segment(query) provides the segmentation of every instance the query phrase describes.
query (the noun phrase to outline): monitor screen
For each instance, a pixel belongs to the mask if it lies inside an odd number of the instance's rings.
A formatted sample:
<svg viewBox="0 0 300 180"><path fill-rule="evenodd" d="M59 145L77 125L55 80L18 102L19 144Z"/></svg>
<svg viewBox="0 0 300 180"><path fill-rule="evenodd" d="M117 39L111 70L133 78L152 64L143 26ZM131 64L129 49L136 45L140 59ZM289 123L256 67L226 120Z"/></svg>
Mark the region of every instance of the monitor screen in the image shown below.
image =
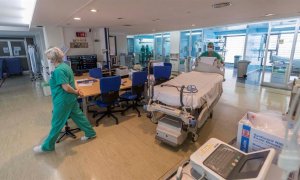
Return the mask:
<svg viewBox="0 0 300 180"><path fill-rule="evenodd" d="M251 172L256 171L258 171L261 166L263 163L265 158L264 157L260 157L262 158L249 159L246 161L240 170L241 173Z"/></svg>

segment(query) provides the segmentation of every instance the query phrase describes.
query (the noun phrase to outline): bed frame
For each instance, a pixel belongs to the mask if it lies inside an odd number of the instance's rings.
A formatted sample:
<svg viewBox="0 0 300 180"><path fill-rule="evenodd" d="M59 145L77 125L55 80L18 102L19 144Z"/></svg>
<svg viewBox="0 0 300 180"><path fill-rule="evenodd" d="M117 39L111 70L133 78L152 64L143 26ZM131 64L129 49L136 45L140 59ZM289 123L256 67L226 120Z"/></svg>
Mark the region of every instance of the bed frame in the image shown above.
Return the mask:
<svg viewBox="0 0 300 180"><path fill-rule="evenodd" d="M171 116L177 119L181 119L181 129L182 137L180 137L178 143L171 142L166 138L162 138L159 134L158 129L156 138L164 142L173 146L177 146L183 143L183 142L187 136L187 134L192 133L192 140L197 142L199 129L204 125L208 118L212 118L213 114L213 109L219 100L222 94L222 92L216 96L213 102L209 107L207 103L205 103L199 108L195 109L191 109L183 106L179 107L175 107L169 106L153 99L155 82L150 78L148 78L148 97L149 99L147 107L148 114L148 118L150 118L153 123L159 123L166 116ZM205 72L210 73L218 73L224 77L224 68L220 68L199 62L193 71ZM162 116L158 117L157 116L158 113L162 113Z"/></svg>

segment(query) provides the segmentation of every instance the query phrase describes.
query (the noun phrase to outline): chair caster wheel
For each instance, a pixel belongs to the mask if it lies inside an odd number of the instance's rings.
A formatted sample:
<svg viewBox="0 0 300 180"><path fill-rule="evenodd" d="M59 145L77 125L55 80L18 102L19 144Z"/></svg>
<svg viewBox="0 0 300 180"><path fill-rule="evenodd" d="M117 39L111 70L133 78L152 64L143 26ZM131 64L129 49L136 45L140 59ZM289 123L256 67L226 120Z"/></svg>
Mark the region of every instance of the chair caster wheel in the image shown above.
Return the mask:
<svg viewBox="0 0 300 180"><path fill-rule="evenodd" d="M123 112L121 112L121 115L124 116L126 114Z"/></svg>
<svg viewBox="0 0 300 180"><path fill-rule="evenodd" d="M138 115L138 117L141 117L141 115Z"/></svg>
<svg viewBox="0 0 300 180"><path fill-rule="evenodd" d="M96 127L100 126L98 125L100 124L96 123Z"/></svg>
<svg viewBox="0 0 300 180"><path fill-rule="evenodd" d="M213 112L211 112L209 118L213 118Z"/></svg>
<svg viewBox="0 0 300 180"><path fill-rule="evenodd" d="M147 116L147 118L151 119L152 117L152 113L148 113Z"/></svg>
<svg viewBox="0 0 300 180"><path fill-rule="evenodd" d="M195 142L197 141L199 136L197 134L193 134L192 137L192 141Z"/></svg>

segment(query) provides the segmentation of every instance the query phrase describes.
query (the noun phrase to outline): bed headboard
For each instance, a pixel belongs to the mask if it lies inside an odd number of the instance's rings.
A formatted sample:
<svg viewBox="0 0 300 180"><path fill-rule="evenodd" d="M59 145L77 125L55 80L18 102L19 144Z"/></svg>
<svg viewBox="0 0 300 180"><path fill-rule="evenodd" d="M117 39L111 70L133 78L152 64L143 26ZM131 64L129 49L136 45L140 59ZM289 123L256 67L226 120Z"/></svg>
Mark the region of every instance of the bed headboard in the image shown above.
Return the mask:
<svg viewBox="0 0 300 180"><path fill-rule="evenodd" d="M203 63L199 62L198 62L197 66L192 70L195 71L202 72L213 73L217 73L223 76L224 76L225 72L225 68L224 67L218 68L218 67Z"/></svg>

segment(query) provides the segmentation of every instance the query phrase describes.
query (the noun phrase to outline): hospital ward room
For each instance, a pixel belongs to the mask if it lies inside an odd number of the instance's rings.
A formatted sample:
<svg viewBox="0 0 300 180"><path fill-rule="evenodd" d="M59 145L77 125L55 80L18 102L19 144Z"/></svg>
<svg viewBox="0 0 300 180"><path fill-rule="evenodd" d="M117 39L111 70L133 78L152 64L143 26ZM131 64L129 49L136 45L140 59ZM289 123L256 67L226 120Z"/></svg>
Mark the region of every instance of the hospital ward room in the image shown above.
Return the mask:
<svg viewBox="0 0 300 180"><path fill-rule="evenodd" d="M0 0L0 180L300 180L300 4L298 0L232 1L207 0L165 1L127 0L123 1L105 0Z"/></svg>

